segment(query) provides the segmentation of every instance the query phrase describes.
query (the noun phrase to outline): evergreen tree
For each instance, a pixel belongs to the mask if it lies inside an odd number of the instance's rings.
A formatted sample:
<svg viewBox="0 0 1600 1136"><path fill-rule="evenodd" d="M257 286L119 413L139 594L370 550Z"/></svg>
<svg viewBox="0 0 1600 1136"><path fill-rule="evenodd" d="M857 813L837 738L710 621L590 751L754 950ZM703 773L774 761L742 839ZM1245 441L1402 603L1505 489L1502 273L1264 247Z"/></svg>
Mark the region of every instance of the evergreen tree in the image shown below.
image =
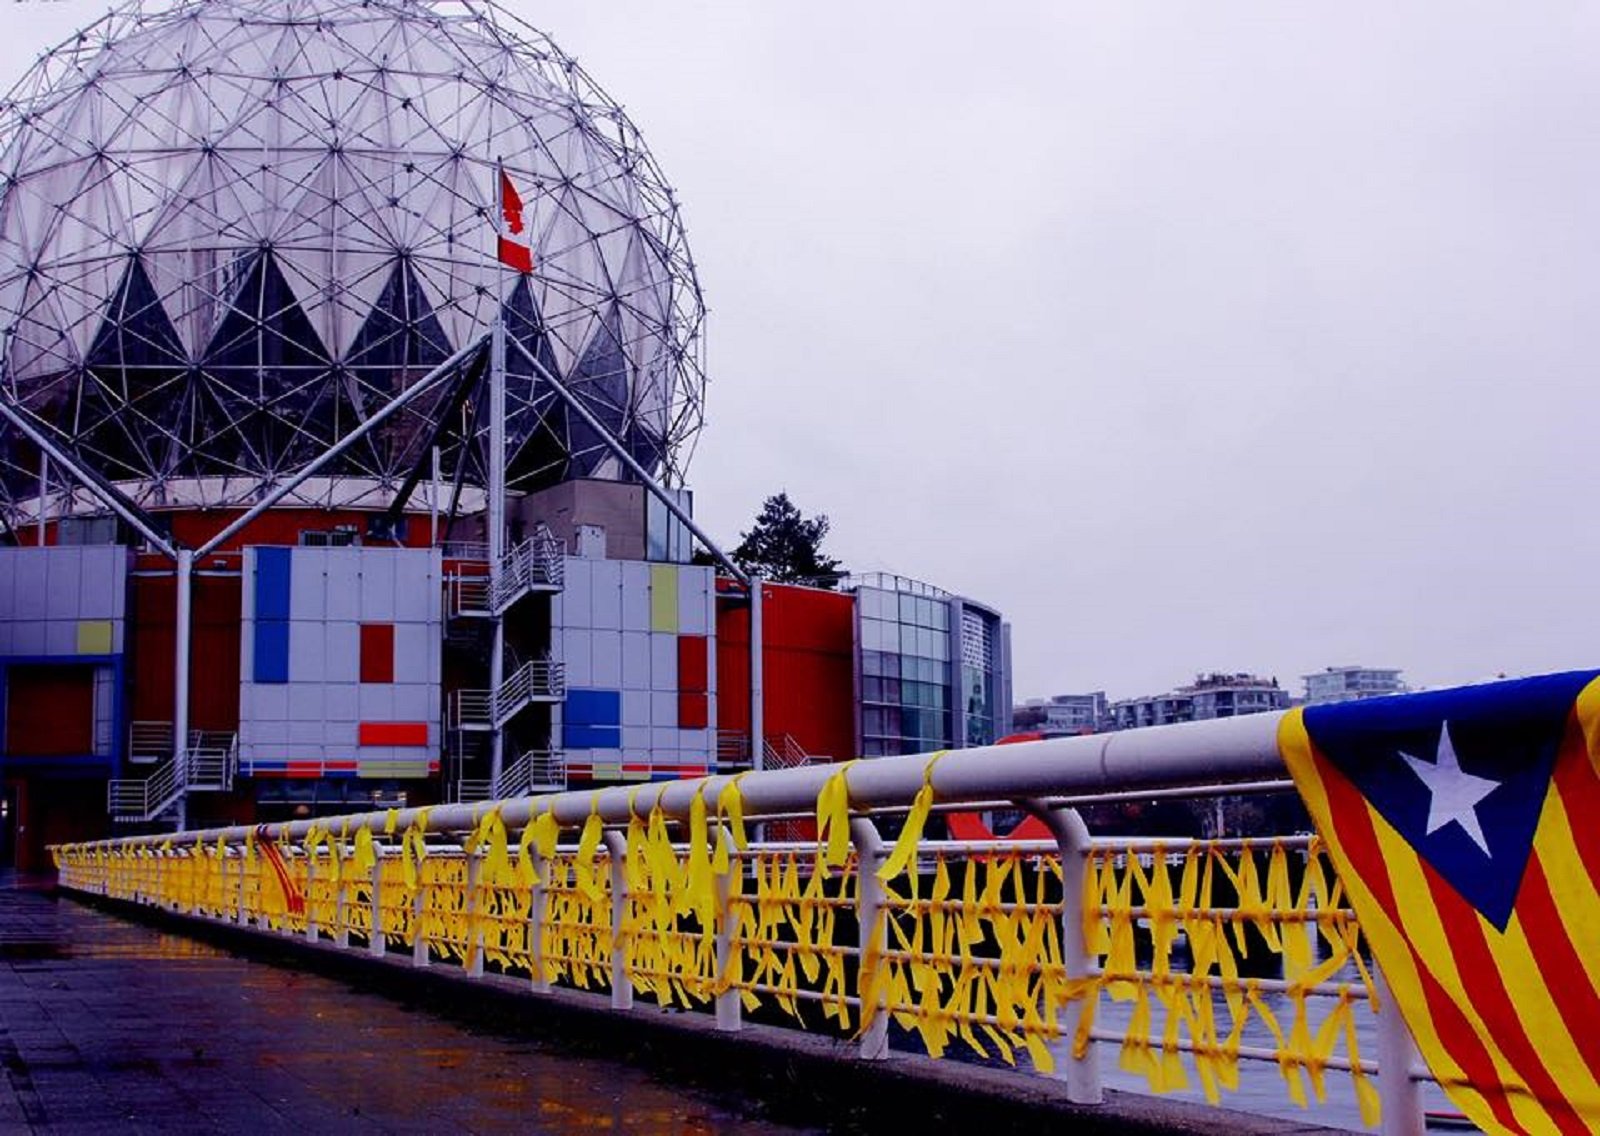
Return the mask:
<svg viewBox="0 0 1600 1136"><path fill-rule="evenodd" d="M741 534L741 543L731 554L733 561L746 571L779 583L802 583L834 589L846 573L837 560L822 553L821 544L830 527L828 516L819 514L808 520L789 499L785 491L766 499L751 529Z"/></svg>

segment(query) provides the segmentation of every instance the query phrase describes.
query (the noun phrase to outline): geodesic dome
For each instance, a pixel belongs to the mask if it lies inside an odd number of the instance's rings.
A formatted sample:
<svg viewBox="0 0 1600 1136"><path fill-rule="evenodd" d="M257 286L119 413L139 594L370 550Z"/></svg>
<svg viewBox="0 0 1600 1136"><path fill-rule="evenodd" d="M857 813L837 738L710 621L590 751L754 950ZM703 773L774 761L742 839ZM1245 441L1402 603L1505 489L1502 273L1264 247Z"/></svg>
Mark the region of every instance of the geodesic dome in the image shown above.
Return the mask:
<svg viewBox="0 0 1600 1136"><path fill-rule="evenodd" d="M549 39L481 0L181 0L126 4L43 58L0 106L0 396L34 417L62 447L146 505L249 503L505 316L508 330L613 431L644 466L674 481L702 419L701 298L673 196L631 122ZM421 397L339 458L298 500L323 505L386 505L400 481L440 445L448 474L482 485L485 385L463 375ZM616 460L514 350L508 359L508 481L527 489L572 476L618 476ZM523 200L535 265L525 276L496 261L496 163L501 163ZM28 513L38 482L38 451L8 426L0 426L0 489L15 521Z"/></svg>

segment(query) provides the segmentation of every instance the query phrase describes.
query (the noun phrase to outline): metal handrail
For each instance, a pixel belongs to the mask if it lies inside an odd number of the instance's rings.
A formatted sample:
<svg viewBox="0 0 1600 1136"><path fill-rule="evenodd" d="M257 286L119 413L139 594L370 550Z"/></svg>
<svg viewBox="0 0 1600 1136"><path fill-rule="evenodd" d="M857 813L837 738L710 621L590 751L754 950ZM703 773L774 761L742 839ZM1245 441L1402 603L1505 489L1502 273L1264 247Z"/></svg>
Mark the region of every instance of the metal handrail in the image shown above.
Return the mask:
<svg viewBox="0 0 1600 1136"><path fill-rule="evenodd" d="M141 720L130 722L129 726L127 755L130 762L142 763L158 761L173 754L173 725L172 721Z"/></svg>

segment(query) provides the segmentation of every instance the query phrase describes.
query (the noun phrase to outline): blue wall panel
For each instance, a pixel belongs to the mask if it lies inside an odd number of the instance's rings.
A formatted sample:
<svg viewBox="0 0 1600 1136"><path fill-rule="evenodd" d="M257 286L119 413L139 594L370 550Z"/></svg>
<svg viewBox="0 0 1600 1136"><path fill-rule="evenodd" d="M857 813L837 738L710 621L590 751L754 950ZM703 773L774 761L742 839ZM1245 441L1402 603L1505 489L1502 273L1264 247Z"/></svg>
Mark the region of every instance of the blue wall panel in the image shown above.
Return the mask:
<svg viewBox="0 0 1600 1136"><path fill-rule="evenodd" d="M253 665L253 680L258 683L288 683L289 642L289 622L285 619L257 619L254 624Z"/></svg>
<svg viewBox="0 0 1600 1136"><path fill-rule="evenodd" d="M621 725L621 692L616 690L601 690L569 689L566 696L563 719L566 723L584 726L603 726L616 727Z"/></svg>
<svg viewBox="0 0 1600 1136"><path fill-rule="evenodd" d="M598 726L565 722L562 727L564 747L568 749L616 749L621 747L621 731L619 726Z"/></svg>
<svg viewBox="0 0 1600 1136"><path fill-rule="evenodd" d="M287 548L261 547L256 550L255 615L256 620L287 620L290 615L290 580L291 550Z"/></svg>

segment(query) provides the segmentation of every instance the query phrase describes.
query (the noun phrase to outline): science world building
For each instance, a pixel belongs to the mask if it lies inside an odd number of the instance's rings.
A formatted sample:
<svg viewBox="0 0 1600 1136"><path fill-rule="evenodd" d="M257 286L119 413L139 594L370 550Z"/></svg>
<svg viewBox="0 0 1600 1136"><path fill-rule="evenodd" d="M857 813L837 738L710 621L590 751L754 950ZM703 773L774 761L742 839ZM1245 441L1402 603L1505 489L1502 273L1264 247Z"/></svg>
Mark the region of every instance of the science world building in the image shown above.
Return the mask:
<svg viewBox="0 0 1600 1136"><path fill-rule="evenodd" d="M0 103L0 689L4 692L0 858L26 862L46 843L126 827L524 793L551 786L693 776L716 770L984 741L1003 731L1010 702L1005 628L994 610L940 593L876 581L845 592L762 584L727 561L695 523L687 477L705 397L701 292L674 194L629 116L545 36L491 3L411 0L155 0L125 4L42 58Z"/></svg>

